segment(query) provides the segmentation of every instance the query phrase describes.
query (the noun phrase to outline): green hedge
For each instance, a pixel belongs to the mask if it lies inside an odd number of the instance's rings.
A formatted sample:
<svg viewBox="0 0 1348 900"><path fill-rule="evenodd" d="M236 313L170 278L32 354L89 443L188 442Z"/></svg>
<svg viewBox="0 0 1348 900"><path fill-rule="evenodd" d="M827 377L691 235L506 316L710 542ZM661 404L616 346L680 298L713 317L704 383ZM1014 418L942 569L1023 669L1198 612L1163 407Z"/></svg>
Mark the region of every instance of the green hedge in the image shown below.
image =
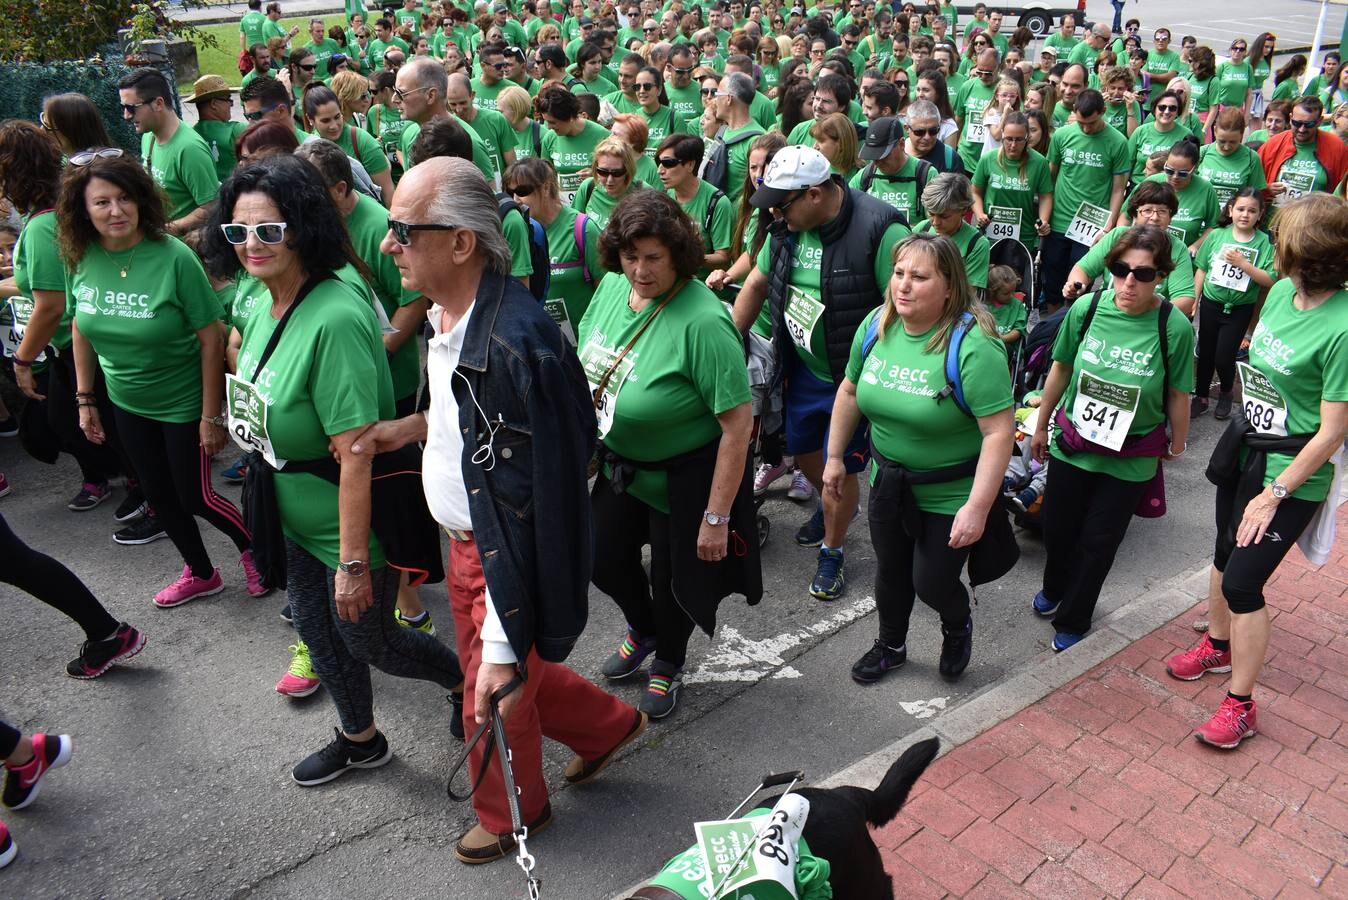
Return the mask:
<svg viewBox="0 0 1348 900"><path fill-rule="evenodd" d="M116 83L129 71L117 54L107 61L57 62L43 65L23 62L6 63L4 77L0 79L0 119L20 118L38 122L44 98L58 93L77 92L90 97L102 112L105 123L114 142L129 152L139 153L139 140L132 126L122 118ZM116 53L108 48L110 54Z"/></svg>

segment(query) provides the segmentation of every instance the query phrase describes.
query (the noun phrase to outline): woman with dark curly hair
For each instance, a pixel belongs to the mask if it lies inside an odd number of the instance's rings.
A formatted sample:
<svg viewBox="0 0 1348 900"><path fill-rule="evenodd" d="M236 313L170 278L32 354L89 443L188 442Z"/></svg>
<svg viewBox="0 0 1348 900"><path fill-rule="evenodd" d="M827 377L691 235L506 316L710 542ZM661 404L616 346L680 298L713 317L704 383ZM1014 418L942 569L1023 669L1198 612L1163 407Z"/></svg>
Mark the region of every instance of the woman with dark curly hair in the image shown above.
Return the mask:
<svg viewBox="0 0 1348 900"><path fill-rule="evenodd" d="M241 446L260 452L262 469L276 469L274 496L284 537L287 587L293 622L304 643L304 655L336 704L341 726L333 742L300 762L291 773L305 787L330 781L353 768L376 768L392 758L388 743L375 726L369 665L395 675L433 681L450 691L463 681L456 656L431 634L397 625L393 614L401 578L371 528L372 456L351 451L355 440L371 423L394 416L393 385L377 318L369 300L339 273L350 264L360 268L341 218L317 169L308 162L284 155L241 169L222 185L219 202L203 242L203 252L218 277L236 276L241 268L267 285L271 302L254 310L245 331L228 394L229 429ZM334 452L341 465L336 483L316 473L313 462L329 463Z"/></svg>
<svg viewBox="0 0 1348 900"><path fill-rule="evenodd" d="M62 442L62 449L74 456L82 473L82 487L66 506L77 513L94 509L111 495L109 480L126 468L114 450L119 446L115 441L101 448L90 443L80 431L75 402L75 368L65 290L65 269L57 249L55 208L63 160L55 142L29 121L11 120L0 126L0 194L7 198L24 219L14 254L14 277L0 281L0 304L14 297L28 298L33 304L24 335L13 357L15 379L20 390L34 401L45 401L48 424ZM136 517L144 500L132 477L132 494L117 515L121 521ZM34 374L34 364L52 356L43 386ZM94 392L106 400L106 389L100 376Z"/></svg>
<svg viewBox="0 0 1348 900"><path fill-rule="evenodd" d="M747 452L752 422L742 340L722 302L695 277L704 260L698 229L675 200L657 191L637 191L619 203L601 239L601 261L609 273L599 285L578 330L580 357L594 394L603 465L591 495L597 553L591 580L622 608L629 627L621 646L603 666L604 676L617 680L637 674L647 656L654 655L649 684L638 707L656 720L675 710L688 643L695 625L712 634L718 600L734 590L757 602L761 587L752 510L745 524L740 511L752 503ZM651 546L650 580L642 564L642 547Z"/></svg>
<svg viewBox="0 0 1348 900"><path fill-rule="evenodd" d="M154 604L167 609L225 589L219 570L212 565L193 516L201 516L232 540L239 552L249 594L266 594L253 563L250 537L237 508L212 490L209 459L225 446L224 420L220 414L224 389L223 310L195 252L164 232L167 220L162 195L151 176L131 156L97 156L84 160L77 153L64 176L56 213L61 254L69 271L65 290L73 303L72 339L77 377L76 397L81 430L93 444L105 442L104 411L108 411L152 509L186 562L180 577L155 595ZM106 378L110 410L98 404L95 391L100 366Z"/></svg>

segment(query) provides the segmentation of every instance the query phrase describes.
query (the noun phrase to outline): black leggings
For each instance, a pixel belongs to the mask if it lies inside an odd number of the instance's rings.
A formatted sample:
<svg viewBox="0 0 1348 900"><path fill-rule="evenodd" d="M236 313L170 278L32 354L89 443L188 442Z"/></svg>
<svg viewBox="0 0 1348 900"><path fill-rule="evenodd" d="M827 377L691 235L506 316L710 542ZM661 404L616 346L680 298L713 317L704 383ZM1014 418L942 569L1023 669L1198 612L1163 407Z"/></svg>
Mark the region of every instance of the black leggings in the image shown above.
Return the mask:
<svg viewBox="0 0 1348 900"><path fill-rule="evenodd" d="M22 736L21 732L3 720L0 720L0 760L6 758L14 753Z"/></svg>
<svg viewBox="0 0 1348 900"><path fill-rule="evenodd" d="M905 532L895 505L872 503L867 507L871 538L876 554L875 596L879 617L879 638L884 644L897 649L905 644L915 597L919 597L939 615L943 625L950 629L963 629L970 615L969 595L959 577L969 554L969 548L952 549L948 545L954 515L920 512L921 534L916 540Z"/></svg>
<svg viewBox="0 0 1348 900"><path fill-rule="evenodd" d="M1048 467L1043 504L1043 534L1046 556L1042 591L1047 599L1060 604L1052 625L1059 632L1081 635L1088 632L1099 596L1147 483L1125 481L1109 475L1091 472L1054 457Z"/></svg>
<svg viewBox="0 0 1348 900"><path fill-rule="evenodd" d="M79 578L60 562L27 546L9 527L4 517L0 514L0 581L15 586L61 612L76 622L84 631L88 640L101 640L112 636L119 624L98 601Z"/></svg>
<svg viewBox="0 0 1348 900"><path fill-rule="evenodd" d="M78 407L76 401L76 376L73 350L67 349L52 359L47 371L46 402L48 424L62 442L62 449L76 460L85 483L100 484L119 474L135 477L122 449L115 423L112 419L103 372L98 369L94 391L100 407L106 438L102 446L90 443L79 427Z"/></svg>
<svg viewBox="0 0 1348 900"><path fill-rule="evenodd" d="M594 586L610 596L624 613L629 627L642 638L656 640L656 660L681 669L685 663L688 642L696 625L677 603L672 588L672 564L670 556L669 517L628 494L614 494L607 477L600 473L593 488L591 497L596 550L592 576ZM642 547L648 544L651 548L650 578L642 564Z"/></svg>
<svg viewBox="0 0 1348 900"><path fill-rule="evenodd" d="M156 516L196 577L210 578L213 568L193 516L200 516L227 536L241 553L249 548L251 539L237 506L215 493L211 484L210 461L200 443L198 422L170 423L150 419L114 406L114 416L125 448L141 478L141 486Z"/></svg>
<svg viewBox="0 0 1348 900"><path fill-rule="evenodd" d="M1234 385L1236 355L1253 315L1254 303L1232 307L1230 314L1223 311L1224 304L1205 299L1200 303L1199 318L1198 351L1196 367L1195 396L1207 399L1215 369L1222 393L1229 394Z"/></svg>
<svg viewBox="0 0 1348 900"><path fill-rule="evenodd" d="M1264 586L1313 518L1321 503L1289 497L1280 502L1262 540L1247 547L1232 547L1224 538L1234 512L1236 488L1219 486L1216 495L1216 512L1217 538L1214 556L1214 568L1222 574L1222 593L1232 613L1240 614L1255 612L1265 606Z"/></svg>

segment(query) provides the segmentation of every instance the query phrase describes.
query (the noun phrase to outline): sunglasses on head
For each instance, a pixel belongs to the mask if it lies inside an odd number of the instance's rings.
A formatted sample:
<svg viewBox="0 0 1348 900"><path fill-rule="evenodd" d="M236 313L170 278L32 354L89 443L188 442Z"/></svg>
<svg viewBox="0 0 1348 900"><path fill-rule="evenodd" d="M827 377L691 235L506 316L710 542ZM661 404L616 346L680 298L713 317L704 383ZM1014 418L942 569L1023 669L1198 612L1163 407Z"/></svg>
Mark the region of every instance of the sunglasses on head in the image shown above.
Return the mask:
<svg viewBox="0 0 1348 900"><path fill-rule="evenodd" d="M120 158L124 152L119 148L97 148L82 151L69 156L69 162L76 166L86 166L99 158Z"/></svg>
<svg viewBox="0 0 1348 900"><path fill-rule="evenodd" d="M1107 266L1112 276L1124 281L1131 274L1138 283L1151 283L1155 281L1158 275L1158 270L1152 266L1131 267L1121 261L1117 261Z"/></svg>
<svg viewBox="0 0 1348 900"><path fill-rule="evenodd" d="M284 236L287 226L287 222L271 222L252 225L232 223L220 225L225 240L232 245L241 245L245 244L250 234L255 235L261 243L272 245L280 244L284 240Z"/></svg>
<svg viewBox="0 0 1348 900"><path fill-rule="evenodd" d="M389 217L388 222L388 228L397 243L402 246L409 246L411 242L411 234L415 231L452 231L457 230L458 226L434 223L408 223Z"/></svg>

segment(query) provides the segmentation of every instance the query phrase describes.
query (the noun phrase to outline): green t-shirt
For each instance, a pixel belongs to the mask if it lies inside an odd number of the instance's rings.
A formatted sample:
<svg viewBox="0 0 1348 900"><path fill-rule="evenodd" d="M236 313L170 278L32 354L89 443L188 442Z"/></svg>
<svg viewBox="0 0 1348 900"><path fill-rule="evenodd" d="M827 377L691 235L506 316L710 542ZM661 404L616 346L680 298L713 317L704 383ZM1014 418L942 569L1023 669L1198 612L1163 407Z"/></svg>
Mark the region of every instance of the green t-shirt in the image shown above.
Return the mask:
<svg viewBox="0 0 1348 900"><path fill-rule="evenodd" d="M419 292L403 289L401 282L401 276L393 258L380 251L380 244L388 232L388 212L379 202L368 196L358 194L356 205L345 220L355 253L369 268L373 277L370 285L390 320L398 309L416 301L422 296ZM388 360L392 378L394 399L399 400L415 393L420 384L421 369L419 343L414 336L403 344Z"/></svg>
<svg viewBox="0 0 1348 900"><path fill-rule="evenodd" d="M325 81L328 77L328 67L330 58L335 54L341 52L341 48L333 38L325 38L320 42L311 41L304 45L305 49L311 50L316 56L316 69L314 75L315 80Z"/></svg>
<svg viewBox="0 0 1348 900"><path fill-rule="evenodd" d="M1013 223L1016 229L1015 237L1032 253L1038 245L1039 236L1036 230L1040 197L1051 194L1054 188L1047 159L1035 150L1027 149L1023 173L1020 165L1011 160L999 161L999 152L991 152L981 157L972 180L973 185L982 193L984 210L997 227L992 232L999 236L1013 236L1004 229Z"/></svg>
<svg viewBox="0 0 1348 900"><path fill-rule="evenodd" d="M962 222L960 227L951 238L961 253L968 279L972 286L979 289L986 289L990 252L990 243L985 235L968 222ZM913 233L936 233L929 220L923 220L913 226Z"/></svg>
<svg viewBox="0 0 1348 900"><path fill-rule="evenodd" d="M56 234L56 214L49 210L29 217L23 224L14 252L13 271L16 285L21 295L32 298L35 290L61 292L68 300L56 331L50 341L51 346L63 351L69 349L72 342L70 324L75 311L66 292L66 269L60 257Z"/></svg>
<svg viewBox="0 0 1348 900"><path fill-rule="evenodd" d="M219 181L216 174L215 161L204 139L183 122L166 143L159 144L152 132L142 135L141 142L142 161L167 196L167 213L170 221L179 219L201 206L214 201L218 195Z"/></svg>
<svg viewBox="0 0 1348 900"><path fill-rule="evenodd" d="M512 84L509 80L502 78L492 85L488 85L479 78L471 80L471 86L474 93L473 104L477 109L486 109L495 111L497 107L497 98L501 91Z"/></svg>
<svg viewBox="0 0 1348 900"><path fill-rule="evenodd" d="M384 41L373 37L369 41L367 56L371 61L371 70L378 70L384 68L384 55L387 50L393 47L397 47L406 55L410 55L410 48L407 43L395 34L390 36L390 41Z"/></svg>
<svg viewBox="0 0 1348 900"><path fill-rule="evenodd" d="M1212 89L1215 85L1212 77L1201 80L1189 76L1185 79L1189 82L1191 91L1190 98L1190 112L1203 113L1209 109L1212 102Z"/></svg>
<svg viewBox="0 0 1348 900"><path fill-rule="evenodd" d="M264 13L255 10L251 10L242 16L239 27L240 32L244 35L245 50L257 44L266 44L267 34L266 24L270 21Z"/></svg>
<svg viewBox="0 0 1348 900"><path fill-rule="evenodd" d="M758 135L763 133L764 129L753 120L736 129L727 129L721 139L728 144L727 153L727 181L725 190L732 203L737 203L743 191L748 165L750 150ZM752 136L741 139L730 145L730 141L747 134Z"/></svg>
<svg viewBox="0 0 1348 900"><path fill-rule="evenodd" d="M472 161L490 185L497 189L497 177L484 143L474 130L456 116L457 121L463 124L472 144ZM410 165L410 150L421 130L421 126L412 120L404 125L399 137L399 148L402 152L404 161Z"/></svg>
<svg viewBox="0 0 1348 900"><path fill-rule="evenodd" d="M1114 176L1127 175L1131 162L1128 140L1114 130L1107 127L1092 135L1085 134L1077 124L1071 124L1055 131L1050 140L1048 160L1057 173L1051 232L1062 235L1066 233L1072 220L1084 202L1109 211Z"/></svg>
<svg viewBox="0 0 1348 900"><path fill-rule="evenodd" d="M1082 39L1075 36L1063 37L1060 31L1050 34L1045 40L1045 46L1059 49L1058 58L1065 58L1064 54L1069 54L1078 45L1082 43Z"/></svg>
<svg viewBox="0 0 1348 900"><path fill-rule="evenodd" d="M1182 241L1188 246L1193 245L1207 228L1215 226L1221 213L1221 207L1214 189L1206 180L1194 175L1189 180L1189 184L1182 190L1177 192L1178 207L1169 227L1172 234L1179 232ZM1165 182L1167 177L1162 173L1145 178L1144 182Z"/></svg>
<svg viewBox="0 0 1348 900"><path fill-rule="evenodd" d="M703 110L700 94L700 86L694 82L682 88L675 87L672 83L666 83L665 90L670 103L670 107L687 121L697 121L701 117Z"/></svg>
<svg viewBox="0 0 1348 900"><path fill-rule="evenodd" d="M986 304L996 323L998 334L1003 336L1018 330L1023 340L1028 322L1028 311L1024 302L1014 296L1006 302L1000 305L990 302Z"/></svg>
<svg viewBox="0 0 1348 900"><path fill-rule="evenodd" d="M1066 61L1073 64L1082 64L1088 72L1094 73L1095 65L1101 51L1094 48L1087 41L1083 40L1070 50Z"/></svg>
<svg viewBox="0 0 1348 900"><path fill-rule="evenodd" d="M813 118L809 118L797 124L791 131L787 138L787 144L792 145L808 146L811 147L815 146L815 138L809 133L818 120Z"/></svg>
<svg viewBox="0 0 1348 900"><path fill-rule="evenodd" d="M653 160L659 146L669 135L687 132L687 121L670 107L661 105L654 114L648 114L644 109L640 108L635 112L646 121L648 128L648 140L644 155Z"/></svg>
<svg viewBox="0 0 1348 900"><path fill-rule="evenodd" d="M845 376L856 385L856 403L871 426L871 438L877 450L887 459L915 471L928 471L956 465L979 456L983 437L975 418L965 414L952 402L938 402L936 397L945 388L945 349L926 350L933 331L910 336L896 316L863 360L863 344L870 320L881 313L879 309L869 314L854 336ZM975 326L961 342L958 364L966 400L974 416L987 416L1012 407L1013 401L1007 357L1001 341ZM956 480L912 487L917 506L925 512L951 515L969 500L973 476ZM874 483L877 467L873 461L870 480Z"/></svg>
<svg viewBox="0 0 1348 900"><path fill-rule="evenodd" d="M1168 232L1171 245L1171 256L1174 267L1173 271L1157 289L1157 293L1172 301L1181 298L1195 296L1192 260L1183 240L1173 232ZM1105 273L1105 258L1119 238L1129 230L1129 226L1120 225L1105 234L1077 264L1092 280Z"/></svg>
<svg viewBox="0 0 1348 900"><path fill-rule="evenodd" d="M904 216L906 222L913 223L925 217L917 181L918 159L909 154L900 170L892 175L888 175L876 168L865 192L898 209ZM848 183L850 187L861 191L866 169L857 170ZM933 172L928 177L933 177L937 173Z"/></svg>
<svg viewBox="0 0 1348 900"><path fill-rule="evenodd" d="M274 21L267 17L267 20L263 27L263 43L265 43L274 37L286 38L287 34L287 30L281 25L279 21Z"/></svg>
<svg viewBox="0 0 1348 900"><path fill-rule="evenodd" d="M585 213L601 230L606 227L616 207L621 200L635 191L646 187L641 181L634 180L620 196L614 197L600 185L596 184L592 178L587 178L582 183L577 195L575 209Z"/></svg>
<svg viewBox="0 0 1348 900"><path fill-rule="evenodd" d="M335 143L349 156L358 160L371 176L390 170L390 164L387 156L376 139L363 130L352 125L344 125Z"/></svg>
<svg viewBox="0 0 1348 900"><path fill-rule="evenodd" d="M690 281L654 318L609 379L599 430L602 441L617 454L634 460L651 462L667 459L704 446L722 434L716 417L751 400L742 340L724 304L700 282ZM580 324L580 359L593 389L613 361L657 308L658 300L636 313L627 305L631 286L623 273L610 273L600 283ZM627 493L661 512L668 512L667 477L661 470L638 470Z"/></svg>
<svg viewBox="0 0 1348 900"><path fill-rule="evenodd" d="M608 131L593 121L586 120L580 134L573 136L561 135L548 128L543 131L542 142L543 156L550 160L558 174L562 204L574 207L576 194L588 174L594 148L609 135Z"/></svg>
<svg viewBox="0 0 1348 900"><path fill-rule="evenodd" d="M1140 123L1143 119L1140 105L1136 100L1131 103L1120 102L1116 104L1106 101L1104 115L1107 123L1125 137L1129 136L1127 125L1130 109L1133 115L1134 122Z"/></svg>
<svg viewBox="0 0 1348 900"><path fill-rule="evenodd" d="M498 174L503 174L506 168L505 153L516 150L516 134L506 117L495 109L478 108L472 122L462 120L467 127L479 137L484 145L494 171Z"/></svg>
<svg viewBox="0 0 1348 900"><path fill-rule="evenodd" d="M820 280L820 273L824 252L818 228L797 234L788 292L784 308L787 331L801 360L812 374L823 381L832 383L833 379L827 356L824 309ZM888 286L892 269L892 248L904 237L911 233L908 227L896 222L884 231L874 259L874 280L882 291ZM755 262L757 270L766 277L771 275L772 239L768 238L763 243Z"/></svg>
<svg viewBox="0 0 1348 900"><path fill-rule="evenodd" d="M717 198L715 206L711 211L709 228L708 229L708 208L713 196L719 191L709 183L699 180L698 191L689 203L681 204L701 234L704 252L708 253L730 248L732 240L735 218L734 208L728 198L723 193ZM673 190L666 190L670 197L675 197Z"/></svg>
<svg viewBox="0 0 1348 900"><path fill-rule="evenodd" d="M1262 290L1257 283L1225 262L1222 257L1227 247L1234 247L1253 264L1270 275L1276 277L1274 266L1274 250L1266 232L1256 228L1250 242L1241 241L1235 237L1233 226L1213 230L1194 257L1194 268L1206 273L1203 289L1204 298L1231 307L1253 304ZM1212 281L1213 276L1224 281L1236 279L1247 283L1242 290Z"/></svg>
<svg viewBox="0 0 1348 900"><path fill-rule="evenodd" d="M545 303L545 308L557 323L573 346L576 342L576 331L588 308L596 286L606 273L600 260L599 243L602 229L587 216L584 224L583 245L585 265L581 264L582 245L577 244L575 227L579 212L564 205L557 217L545 228L551 267L550 297ZM586 282L586 268L590 281Z"/></svg>
<svg viewBox="0 0 1348 900"><path fill-rule="evenodd" d="M1127 315L1116 306L1112 289L1102 292L1093 321L1082 340L1081 326L1090 305L1090 296L1083 296L1072 304L1057 334L1052 350L1052 359L1072 369L1061 407L1087 438L1089 423L1080 420L1078 414L1101 417L1106 425L1122 427L1129 407L1135 403L1132 420L1124 433L1130 437L1146 434L1165 421L1164 389L1166 366L1160 357L1159 306L1139 315ZM1132 482L1148 481L1157 473L1158 457L1121 458L1088 451L1067 456L1058 448L1056 439L1050 443L1053 457L1085 470ZM1172 309L1167 322L1170 388L1186 393L1193 391L1194 330L1184 315ZM1107 395L1122 412L1083 397L1081 410L1075 402L1084 377L1108 382L1104 390L1088 391L1087 396Z"/></svg>
<svg viewBox="0 0 1348 900"><path fill-rule="evenodd" d="M1258 397L1248 387L1243 391L1247 418L1260 420L1261 424L1277 420L1276 408L1285 407L1285 433L1290 434L1314 434L1321 425L1321 401L1348 402L1348 291L1341 290L1312 310L1298 310L1294 304L1295 287L1289 278L1274 283L1263 306L1249 347L1249 365L1267 381ZM1326 500L1333 467L1327 461L1291 496L1313 502ZM1263 485L1269 485L1291 464L1294 454L1269 453ZM1242 368L1242 385L1246 384Z"/></svg>
<svg viewBox="0 0 1348 900"><path fill-rule="evenodd" d="M235 140L248 125L243 122L210 120L199 121L192 127L205 142L214 161L215 175L220 182L232 175L236 163L235 150Z"/></svg>
<svg viewBox="0 0 1348 900"><path fill-rule="evenodd" d="M616 113L625 113L634 114L639 112L641 108L640 104L634 96L630 97L620 90L617 90L606 95L602 98L614 107Z"/></svg>
<svg viewBox="0 0 1348 900"><path fill-rule="evenodd" d="M197 256L178 239L167 236L159 240L143 240L129 250L110 254L96 243L91 244L81 262L67 275L66 292L75 304L75 323L97 354L106 379L110 399L122 409L150 419L173 423L196 422L202 411L202 362L197 330L223 319L224 312Z"/></svg>
<svg viewBox="0 0 1348 900"><path fill-rule="evenodd" d="M228 308L228 318L230 326L242 336L249 320L260 303L270 304L270 293L265 283L245 272L241 272L234 283L231 303Z"/></svg>
<svg viewBox="0 0 1348 900"><path fill-rule="evenodd" d="M1314 191L1326 191L1330 188L1327 183L1328 177L1326 170L1315 155L1316 144L1296 145L1294 155L1281 165L1276 180L1288 186L1288 193L1296 192L1294 196L1303 196ZM1287 194L1282 199L1286 202Z"/></svg>
<svg viewBox="0 0 1348 900"><path fill-rule="evenodd" d="M1210 89L1209 103L1215 105L1243 107L1254 78L1252 68L1248 62L1235 63L1230 61L1223 61L1217 65Z"/></svg>
<svg viewBox="0 0 1348 900"><path fill-rule="evenodd" d="M1202 146L1196 175L1208 180L1216 192L1219 204L1223 206L1243 187L1249 186L1262 191L1267 187L1266 177L1260 159L1255 151L1242 144L1228 157L1220 153L1215 142Z"/></svg>
<svg viewBox="0 0 1348 900"><path fill-rule="evenodd" d="M970 78L960 88L953 104L955 114L963 122L957 149L965 166L966 170L971 171L975 169L983 151L985 128L983 118L984 111L995 95L996 85L987 86L980 79Z"/></svg>
<svg viewBox="0 0 1348 900"><path fill-rule="evenodd" d="M259 309L249 320L238 357L239 376L252 382L267 407L267 428L277 458L288 460L314 460L328 457L330 437L395 415L392 385L376 315L354 288L334 276L316 285L293 313L265 368L255 374L257 363L278 322L267 308ZM312 473L279 473L275 480L276 496L284 534L334 570L341 558L337 486ZM372 532L369 539L370 566L375 569L386 565L382 550Z"/></svg>
<svg viewBox="0 0 1348 900"><path fill-rule="evenodd" d="M1190 132L1181 125L1176 124L1167 132L1159 131L1152 120L1138 126L1128 140L1132 180L1137 181L1142 179L1149 156L1155 152L1168 149L1183 139L1190 136Z"/></svg>
<svg viewBox="0 0 1348 900"><path fill-rule="evenodd" d="M1168 48L1164 53L1153 48L1149 51L1147 60L1144 65L1144 70L1152 76L1148 101L1149 105L1165 91L1168 81L1153 77L1169 72L1181 73L1184 67L1177 52Z"/></svg>
<svg viewBox="0 0 1348 900"><path fill-rule="evenodd" d="M772 89L777 87L780 80L780 63L774 63L772 64L759 64L760 75L758 91L766 96Z"/></svg>

